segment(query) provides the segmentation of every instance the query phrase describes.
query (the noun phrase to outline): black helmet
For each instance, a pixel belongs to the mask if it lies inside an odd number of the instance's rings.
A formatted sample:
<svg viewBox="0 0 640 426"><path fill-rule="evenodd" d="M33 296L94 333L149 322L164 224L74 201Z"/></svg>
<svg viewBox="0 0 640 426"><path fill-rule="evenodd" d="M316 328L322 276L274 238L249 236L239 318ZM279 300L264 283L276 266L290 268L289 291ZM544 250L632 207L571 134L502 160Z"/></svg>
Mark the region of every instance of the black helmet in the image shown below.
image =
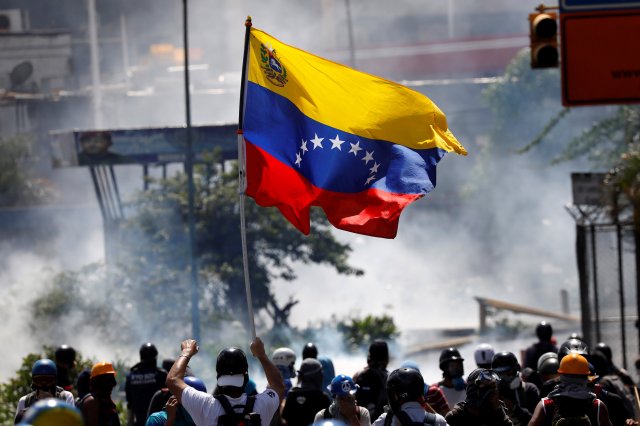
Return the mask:
<svg viewBox="0 0 640 426"><path fill-rule="evenodd" d="M76 356L76 352L73 347L68 345L64 344L56 349L55 354L55 361L58 363L68 364L70 365L74 363Z"/></svg>
<svg viewBox="0 0 640 426"><path fill-rule="evenodd" d="M611 361L612 363L612 351L610 346L603 342L599 342L596 346L596 351L598 351L604 355L610 365Z"/></svg>
<svg viewBox="0 0 640 426"><path fill-rule="evenodd" d="M393 371L388 376L386 384L386 389L389 402L393 410L397 411L402 404L409 401L417 401L424 393L424 380L420 372L414 369L408 368L401 368Z"/></svg>
<svg viewBox="0 0 640 426"><path fill-rule="evenodd" d="M143 344L140 348L139 352L140 358L143 361L148 361L152 360L156 358L158 354L158 352L156 348L152 343L148 342Z"/></svg>
<svg viewBox="0 0 640 426"><path fill-rule="evenodd" d="M241 349L234 347L222 349L217 358L216 365L217 378L224 375L229 375L248 374L248 362L245 354Z"/></svg>
<svg viewBox="0 0 640 426"><path fill-rule="evenodd" d="M537 325L536 330L536 334L537 336L540 341L550 341L553 334L553 331L551 326L548 322L544 321L542 321Z"/></svg>
<svg viewBox="0 0 640 426"><path fill-rule="evenodd" d="M456 348L452 347L445 349L441 352L439 360L439 365L441 370L445 370L444 366L447 362L459 360L460 361L464 361L459 352Z"/></svg>
<svg viewBox="0 0 640 426"><path fill-rule="evenodd" d="M520 366L516 357L513 353L509 352L500 352L495 354L492 360L491 369L496 372L499 373L507 372L513 370L520 371Z"/></svg>
<svg viewBox="0 0 640 426"><path fill-rule="evenodd" d="M561 362L562 358L570 353L577 353L584 356L588 356L589 350L587 344L581 340L573 338L563 342L558 351L558 361Z"/></svg>
<svg viewBox="0 0 640 426"><path fill-rule="evenodd" d="M574 332L570 334L567 340L574 339L580 340L582 341L584 340L582 336L578 333Z"/></svg>
<svg viewBox="0 0 640 426"><path fill-rule="evenodd" d="M381 339L376 339L370 344L368 352L368 363L378 363L386 365L389 360L389 352L387 342Z"/></svg>
<svg viewBox="0 0 640 426"><path fill-rule="evenodd" d="M302 351L302 358L303 360L307 358L317 358L318 354L318 351L316 347L313 343L309 342L304 347Z"/></svg>
<svg viewBox="0 0 640 426"><path fill-rule="evenodd" d="M466 395L466 399L467 403L477 406L481 406L491 392L497 392L498 386L500 379L498 375L491 370L479 368L470 373L467 378Z"/></svg>

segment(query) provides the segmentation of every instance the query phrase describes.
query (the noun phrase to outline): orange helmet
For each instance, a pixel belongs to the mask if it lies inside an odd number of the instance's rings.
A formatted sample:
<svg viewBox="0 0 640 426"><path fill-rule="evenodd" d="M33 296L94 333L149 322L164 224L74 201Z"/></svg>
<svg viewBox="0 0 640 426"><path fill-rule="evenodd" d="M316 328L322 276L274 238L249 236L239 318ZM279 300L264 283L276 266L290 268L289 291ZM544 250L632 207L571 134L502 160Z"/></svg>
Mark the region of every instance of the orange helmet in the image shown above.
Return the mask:
<svg viewBox="0 0 640 426"><path fill-rule="evenodd" d="M91 370L90 378L92 379L97 376L108 374L116 375L116 372L112 364L108 362L99 362L94 364Z"/></svg>
<svg viewBox="0 0 640 426"><path fill-rule="evenodd" d="M562 374L579 375L587 376L591 374L588 363L587 359L583 356L579 354L575 353L571 353L562 358L559 366L558 373Z"/></svg>

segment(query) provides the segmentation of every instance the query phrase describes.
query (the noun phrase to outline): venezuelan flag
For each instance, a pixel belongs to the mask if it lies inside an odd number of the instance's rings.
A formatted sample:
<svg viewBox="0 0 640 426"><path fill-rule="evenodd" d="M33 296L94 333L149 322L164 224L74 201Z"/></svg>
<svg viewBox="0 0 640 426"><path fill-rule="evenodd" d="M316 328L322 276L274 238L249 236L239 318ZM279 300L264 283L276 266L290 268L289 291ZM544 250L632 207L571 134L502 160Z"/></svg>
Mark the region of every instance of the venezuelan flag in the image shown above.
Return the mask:
<svg viewBox="0 0 640 426"><path fill-rule="evenodd" d="M361 234L389 238L395 237L401 212L406 206L435 188L437 163L448 151L466 155L466 150L448 129L446 117L434 103L425 96L403 86L338 64L285 44L257 29L251 27L248 46L243 129L245 144L247 193L261 206L276 206L293 225L307 235L310 231L310 206L320 206L336 228Z"/></svg>

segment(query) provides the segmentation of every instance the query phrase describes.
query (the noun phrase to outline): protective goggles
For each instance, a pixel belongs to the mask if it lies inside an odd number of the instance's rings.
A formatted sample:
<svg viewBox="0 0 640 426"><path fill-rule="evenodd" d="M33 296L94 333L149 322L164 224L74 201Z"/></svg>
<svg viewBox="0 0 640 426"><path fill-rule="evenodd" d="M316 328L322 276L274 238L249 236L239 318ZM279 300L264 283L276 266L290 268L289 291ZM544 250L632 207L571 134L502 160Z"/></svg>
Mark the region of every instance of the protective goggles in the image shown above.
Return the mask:
<svg viewBox="0 0 640 426"><path fill-rule="evenodd" d="M475 384L479 386L484 386L496 383L500 381L500 377L492 370L482 370L478 376L475 381Z"/></svg>

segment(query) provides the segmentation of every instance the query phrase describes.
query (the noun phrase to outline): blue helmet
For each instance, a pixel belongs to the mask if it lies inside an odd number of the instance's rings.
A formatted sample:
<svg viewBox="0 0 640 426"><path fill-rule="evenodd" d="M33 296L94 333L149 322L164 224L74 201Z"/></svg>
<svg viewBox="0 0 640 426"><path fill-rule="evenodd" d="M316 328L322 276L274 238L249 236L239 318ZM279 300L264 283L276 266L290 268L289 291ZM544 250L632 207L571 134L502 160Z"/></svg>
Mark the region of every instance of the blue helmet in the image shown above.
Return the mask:
<svg viewBox="0 0 640 426"><path fill-rule="evenodd" d="M199 391L207 393L207 389L206 386L202 380L196 377L192 376L188 376L184 377L184 382L189 386Z"/></svg>
<svg viewBox="0 0 640 426"><path fill-rule="evenodd" d="M57 376L57 368L55 362L49 359L40 359L33 364L31 373L32 377L37 376Z"/></svg>
<svg viewBox="0 0 640 426"><path fill-rule="evenodd" d="M36 426L83 426L84 422L81 413L76 407L58 399L48 398L37 402L30 407L26 413L21 424Z"/></svg>
<svg viewBox="0 0 640 426"><path fill-rule="evenodd" d="M344 396L348 394L354 395L357 390L359 386L355 384L353 380L350 376L343 375L339 375L334 377L330 384L327 388L333 396Z"/></svg>

